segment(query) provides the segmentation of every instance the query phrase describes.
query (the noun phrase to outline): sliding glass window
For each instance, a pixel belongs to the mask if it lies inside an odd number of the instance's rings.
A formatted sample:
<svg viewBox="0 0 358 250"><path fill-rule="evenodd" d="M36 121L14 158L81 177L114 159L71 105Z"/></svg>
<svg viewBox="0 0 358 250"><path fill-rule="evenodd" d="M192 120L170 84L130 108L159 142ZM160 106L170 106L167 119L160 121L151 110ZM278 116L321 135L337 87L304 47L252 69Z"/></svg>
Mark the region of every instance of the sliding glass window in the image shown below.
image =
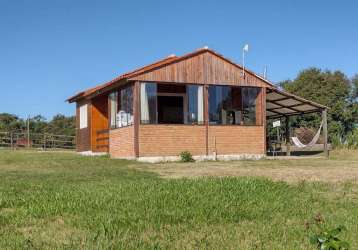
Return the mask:
<svg viewBox="0 0 358 250"><path fill-rule="evenodd" d="M259 115L257 111L257 100L260 92L260 88L247 87L243 88L242 87L243 103L244 125L260 125L262 124L258 124L258 119L259 120L257 116Z"/></svg>
<svg viewBox="0 0 358 250"><path fill-rule="evenodd" d="M110 112L110 127L112 128L116 128L117 126L117 122L116 118L118 110L118 93L117 91L109 94Z"/></svg>
<svg viewBox="0 0 358 250"><path fill-rule="evenodd" d="M113 128L128 126L133 124L133 88L132 86L128 86L128 87L121 89L118 91L113 92L109 95L110 109L110 127Z"/></svg>
<svg viewBox="0 0 358 250"><path fill-rule="evenodd" d="M203 86L195 85L187 85L187 95L188 107L187 116L186 121L185 119L186 124L203 124L204 120L203 95Z"/></svg>
<svg viewBox="0 0 358 250"><path fill-rule="evenodd" d="M141 124L202 124L204 119L203 108L203 86L197 85L167 84L145 83L141 83L140 94L140 110Z"/></svg>
<svg viewBox="0 0 358 250"><path fill-rule="evenodd" d="M157 122L157 84L153 83L141 83L140 95L141 99L140 101L141 105L141 123L144 124L156 124Z"/></svg>
<svg viewBox="0 0 358 250"><path fill-rule="evenodd" d="M249 125L256 125L256 100L260 90L259 88L254 88L223 86L209 86L209 124Z"/></svg>

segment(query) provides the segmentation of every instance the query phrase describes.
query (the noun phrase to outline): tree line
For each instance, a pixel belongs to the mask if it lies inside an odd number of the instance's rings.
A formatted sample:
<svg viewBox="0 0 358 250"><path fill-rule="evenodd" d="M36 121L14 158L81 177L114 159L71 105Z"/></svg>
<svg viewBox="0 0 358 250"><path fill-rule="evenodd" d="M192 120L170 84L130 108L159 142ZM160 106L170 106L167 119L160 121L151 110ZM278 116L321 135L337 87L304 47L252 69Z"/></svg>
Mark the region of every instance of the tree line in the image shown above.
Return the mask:
<svg viewBox="0 0 358 250"><path fill-rule="evenodd" d="M317 68L309 68L300 72L296 78L292 80L287 80L279 83L279 87L291 93L324 105L328 107L328 132L330 141L337 144L342 143L354 143L358 146L358 74L351 78L347 77L343 72L339 71L322 70ZM321 117L317 114L311 114L313 115L298 116L291 118L291 126L298 127L318 127L321 121Z"/></svg>
<svg viewBox="0 0 358 250"><path fill-rule="evenodd" d="M45 133L59 135L75 136L76 120L74 116L67 116L60 114L55 115L49 122L46 118L40 115L35 116L28 119L23 119L13 114L5 113L0 113L0 131L7 132L23 132L27 131L28 124L30 133Z"/></svg>

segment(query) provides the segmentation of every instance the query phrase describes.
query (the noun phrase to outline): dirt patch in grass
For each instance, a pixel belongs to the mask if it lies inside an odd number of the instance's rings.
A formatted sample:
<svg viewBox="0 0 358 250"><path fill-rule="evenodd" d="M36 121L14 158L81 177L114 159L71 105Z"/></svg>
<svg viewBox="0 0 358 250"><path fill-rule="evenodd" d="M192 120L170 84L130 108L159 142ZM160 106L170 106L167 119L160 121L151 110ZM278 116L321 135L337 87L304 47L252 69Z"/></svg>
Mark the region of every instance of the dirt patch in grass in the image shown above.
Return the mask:
<svg viewBox="0 0 358 250"><path fill-rule="evenodd" d="M285 160L270 160L248 161L216 162L177 163L173 163L151 164L140 166L140 168L157 173L164 178L187 178L210 177L245 176L263 177L278 181L285 181L291 183L303 181L317 181L334 183L341 182L350 182L357 183L358 177L358 161L354 158L349 158L345 159L341 157L342 153L339 153L339 159L334 155L331 160L323 159L318 159L308 158Z"/></svg>

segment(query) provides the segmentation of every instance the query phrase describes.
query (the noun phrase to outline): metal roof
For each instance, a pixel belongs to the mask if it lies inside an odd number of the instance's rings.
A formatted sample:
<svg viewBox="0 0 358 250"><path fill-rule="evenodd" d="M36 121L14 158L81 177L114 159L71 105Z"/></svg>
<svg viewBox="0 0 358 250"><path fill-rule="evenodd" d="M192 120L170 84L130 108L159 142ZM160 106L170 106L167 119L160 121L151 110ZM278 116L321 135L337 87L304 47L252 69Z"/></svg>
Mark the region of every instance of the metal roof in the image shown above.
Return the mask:
<svg viewBox="0 0 358 250"><path fill-rule="evenodd" d="M319 112L323 110L328 108L323 105L314 102L284 91L277 88L267 89L266 98L266 117L269 119L278 118L284 116L288 116Z"/></svg>

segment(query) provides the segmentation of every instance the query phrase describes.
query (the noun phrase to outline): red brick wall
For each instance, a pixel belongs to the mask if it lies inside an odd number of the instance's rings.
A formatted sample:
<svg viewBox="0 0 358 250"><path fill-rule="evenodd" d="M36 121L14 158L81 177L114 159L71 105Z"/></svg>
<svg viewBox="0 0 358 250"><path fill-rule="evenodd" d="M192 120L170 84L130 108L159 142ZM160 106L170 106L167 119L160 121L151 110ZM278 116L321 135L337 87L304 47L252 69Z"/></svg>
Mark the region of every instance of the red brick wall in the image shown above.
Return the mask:
<svg viewBox="0 0 358 250"><path fill-rule="evenodd" d="M134 148L134 126L127 126L129 127L124 127L115 129L111 129L109 133L109 152L112 158L113 157L117 158L126 157L135 157Z"/></svg>
<svg viewBox="0 0 358 250"><path fill-rule="evenodd" d="M265 143L264 138L264 126L234 126L227 125L223 126L209 126L209 155L215 151L215 143L216 145L216 151L218 155L227 154L264 154Z"/></svg>
<svg viewBox="0 0 358 250"><path fill-rule="evenodd" d="M160 156L177 156L183 151L188 151L195 155L206 155L206 126L176 125L139 125L139 157ZM208 141L209 155L212 155L216 148L217 155L234 154L265 154L264 135L264 126L234 126L226 125L224 126L209 126L208 134L209 138ZM110 130L110 153L112 157L134 157L134 126L127 127Z"/></svg>
<svg viewBox="0 0 358 250"><path fill-rule="evenodd" d="M139 125L139 157L148 156L175 156L179 155L183 151L190 151L194 155L206 155L206 141L205 126L201 125L200 126L180 125Z"/></svg>

